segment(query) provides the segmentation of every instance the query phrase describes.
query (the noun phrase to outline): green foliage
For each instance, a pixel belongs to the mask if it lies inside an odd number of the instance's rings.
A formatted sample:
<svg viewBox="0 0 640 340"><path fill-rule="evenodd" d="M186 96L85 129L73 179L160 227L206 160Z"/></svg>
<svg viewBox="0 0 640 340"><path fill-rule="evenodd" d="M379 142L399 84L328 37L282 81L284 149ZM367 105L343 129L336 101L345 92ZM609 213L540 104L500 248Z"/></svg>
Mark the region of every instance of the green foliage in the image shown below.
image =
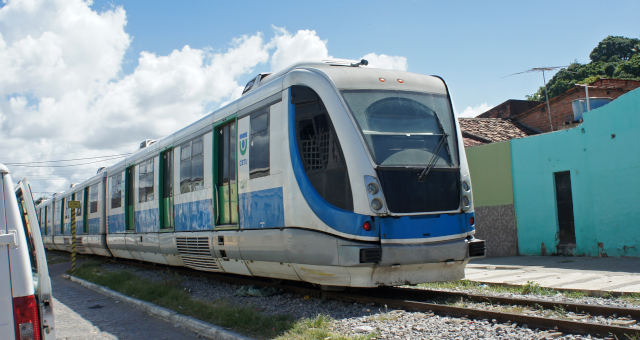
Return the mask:
<svg viewBox="0 0 640 340"><path fill-rule="evenodd" d="M351 337L339 335L331 332L330 327L332 320L330 317L323 315L319 315L312 319L303 319L299 321L287 332L276 339L279 340L291 339L302 340L321 340L325 339L340 340L362 340L375 338L376 334L370 334L361 336Z"/></svg>
<svg viewBox="0 0 640 340"><path fill-rule="evenodd" d="M549 99L565 92L577 84L591 83L601 78L612 78L640 80L640 39L628 38L616 36L609 36L601 41L595 49L590 54L591 62L587 64L580 64L575 62L557 72L547 83L547 87ZM544 87L540 87L536 93L525 97L529 100L535 100L540 101L545 100Z"/></svg>
<svg viewBox="0 0 640 340"><path fill-rule="evenodd" d="M154 282L140 278L128 271L103 271L96 262L87 262L80 266L75 273L76 276L120 292L128 296L147 301L166 308L227 328L258 338L273 338L290 330L295 324L289 315L266 315L260 312L256 308L249 306L235 306L224 300L212 301L193 300L190 295L180 288L179 279L165 282Z"/></svg>
<svg viewBox="0 0 640 340"><path fill-rule="evenodd" d="M591 62L625 61L631 59L632 56L640 51L640 39L628 38L620 36L609 36L602 40L593 50L590 55Z"/></svg>

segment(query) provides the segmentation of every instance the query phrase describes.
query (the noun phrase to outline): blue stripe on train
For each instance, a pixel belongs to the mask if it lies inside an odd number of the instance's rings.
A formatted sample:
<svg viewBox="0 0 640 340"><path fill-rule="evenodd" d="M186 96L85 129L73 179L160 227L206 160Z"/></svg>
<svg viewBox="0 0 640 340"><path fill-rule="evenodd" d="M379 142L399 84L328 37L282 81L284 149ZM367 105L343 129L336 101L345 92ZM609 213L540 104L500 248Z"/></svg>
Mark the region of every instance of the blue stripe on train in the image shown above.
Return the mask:
<svg viewBox="0 0 640 340"><path fill-rule="evenodd" d="M88 220L88 233L93 235L101 233L100 232L100 218L93 218Z"/></svg>
<svg viewBox="0 0 640 340"><path fill-rule="evenodd" d="M151 208L153 209L141 210L135 212L135 216L136 232L155 232L159 231L159 208Z"/></svg>
<svg viewBox="0 0 640 340"><path fill-rule="evenodd" d="M367 221L371 221L371 217L366 215L359 214L336 207L325 200L314 188L307 176L299 153L296 137L295 124L295 105L290 102L288 115L289 147L290 156L295 177L299 187L307 203L314 213L326 224L332 228L341 232L354 235L370 237L378 236L378 230L374 227L369 231L365 231L361 226Z"/></svg>
<svg viewBox="0 0 640 340"><path fill-rule="evenodd" d="M246 229L273 228L284 227L284 219L283 190L281 186L277 188L268 189L239 194L240 227Z"/></svg>
<svg viewBox="0 0 640 340"><path fill-rule="evenodd" d="M212 230L213 228L211 219L213 206L211 199L197 201L184 203L174 205L175 231L189 231Z"/></svg>
<svg viewBox="0 0 640 340"><path fill-rule="evenodd" d="M108 230L109 234L116 233L124 233L126 228L125 227L125 218L124 214L119 214L115 215L111 215L107 216L108 228Z"/></svg>
<svg viewBox="0 0 640 340"><path fill-rule="evenodd" d="M469 224L469 220L473 213L464 213L460 214L450 214L405 216L399 217L388 217L376 218L375 223L380 227L382 239L399 239L420 238L439 237L466 233L472 231L473 227Z"/></svg>

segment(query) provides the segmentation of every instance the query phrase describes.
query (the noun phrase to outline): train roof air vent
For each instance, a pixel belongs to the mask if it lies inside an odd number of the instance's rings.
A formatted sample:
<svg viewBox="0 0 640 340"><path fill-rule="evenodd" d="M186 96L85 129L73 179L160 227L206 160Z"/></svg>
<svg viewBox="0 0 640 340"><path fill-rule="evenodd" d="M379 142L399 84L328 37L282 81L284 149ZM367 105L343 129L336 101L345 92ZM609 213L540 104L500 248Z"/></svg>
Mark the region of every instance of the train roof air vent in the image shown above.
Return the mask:
<svg viewBox="0 0 640 340"><path fill-rule="evenodd" d="M255 88L259 87L263 79L271 74L272 73L260 73L254 78L249 81L245 86L242 93L243 95L248 92Z"/></svg>
<svg viewBox="0 0 640 340"><path fill-rule="evenodd" d="M146 139L140 143L140 145L139 149L142 149L147 147L151 145L157 141L150 139Z"/></svg>

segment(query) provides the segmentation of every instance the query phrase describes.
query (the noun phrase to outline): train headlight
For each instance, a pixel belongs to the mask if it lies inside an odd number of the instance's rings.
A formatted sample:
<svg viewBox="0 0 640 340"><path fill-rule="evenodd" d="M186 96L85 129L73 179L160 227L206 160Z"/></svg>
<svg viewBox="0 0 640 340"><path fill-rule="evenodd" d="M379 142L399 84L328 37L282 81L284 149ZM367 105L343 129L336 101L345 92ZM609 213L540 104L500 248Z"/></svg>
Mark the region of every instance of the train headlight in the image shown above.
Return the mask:
<svg viewBox="0 0 640 340"><path fill-rule="evenodd" d="M374 211L378 211L383 208L382 207L383 205L381 200L377 198L373 198L375 199L371 200L371 207Z"/></svg>
<svg viewBox="0 0 640 340"><path fill-rule="evenodd" d="M379 192L379 188L377 184L373 182L372 182L367 185L367 191L370 195L374 195L378 193Z"/></svg>
<svg viewBox="0 0 640 340"><path fill-rule="evenodd" d="M470 191L470 186L468 182L463 180L462 185L463 190L467 192Z"/></svg>
<svg viewBox="0 0 640 340"><path fill-rule="evenodd" d="M373 176L365 175L364 178L365 189L368 199L370 206L371 211L377 214L385 214L386 212L385 202L383 192L377 179Z"/></svg>

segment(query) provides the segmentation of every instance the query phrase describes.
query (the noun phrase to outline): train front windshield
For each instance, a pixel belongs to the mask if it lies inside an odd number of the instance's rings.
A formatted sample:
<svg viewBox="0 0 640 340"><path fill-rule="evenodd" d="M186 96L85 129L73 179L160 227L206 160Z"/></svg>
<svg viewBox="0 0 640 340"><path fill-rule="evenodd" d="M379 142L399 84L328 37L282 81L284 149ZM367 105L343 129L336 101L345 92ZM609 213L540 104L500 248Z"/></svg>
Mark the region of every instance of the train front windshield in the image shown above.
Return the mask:
<svg viewBox="0 0 640 340"><path fill-rule="evenodd" d="M397 213L409 213L449 211L458 209L460 200L459 179L459 162L457 150L455 123L447 95L425 93L383 90L346 90L341 92L356 121L377 166L377 171L390 211Z"/></svg>
<svg viewBox="0 0 640 340"><path fill-rule="evenodd" d="M357 122L376 163L381 166L426 166L429 162L433 158L436 167L458 167L457 154L455 148L455 131L448 98L443 95L410 92L390 91L358 90L356 91L343 91L343 95L349 107ZM436 152L437 157L433 157Z"/></svg>

